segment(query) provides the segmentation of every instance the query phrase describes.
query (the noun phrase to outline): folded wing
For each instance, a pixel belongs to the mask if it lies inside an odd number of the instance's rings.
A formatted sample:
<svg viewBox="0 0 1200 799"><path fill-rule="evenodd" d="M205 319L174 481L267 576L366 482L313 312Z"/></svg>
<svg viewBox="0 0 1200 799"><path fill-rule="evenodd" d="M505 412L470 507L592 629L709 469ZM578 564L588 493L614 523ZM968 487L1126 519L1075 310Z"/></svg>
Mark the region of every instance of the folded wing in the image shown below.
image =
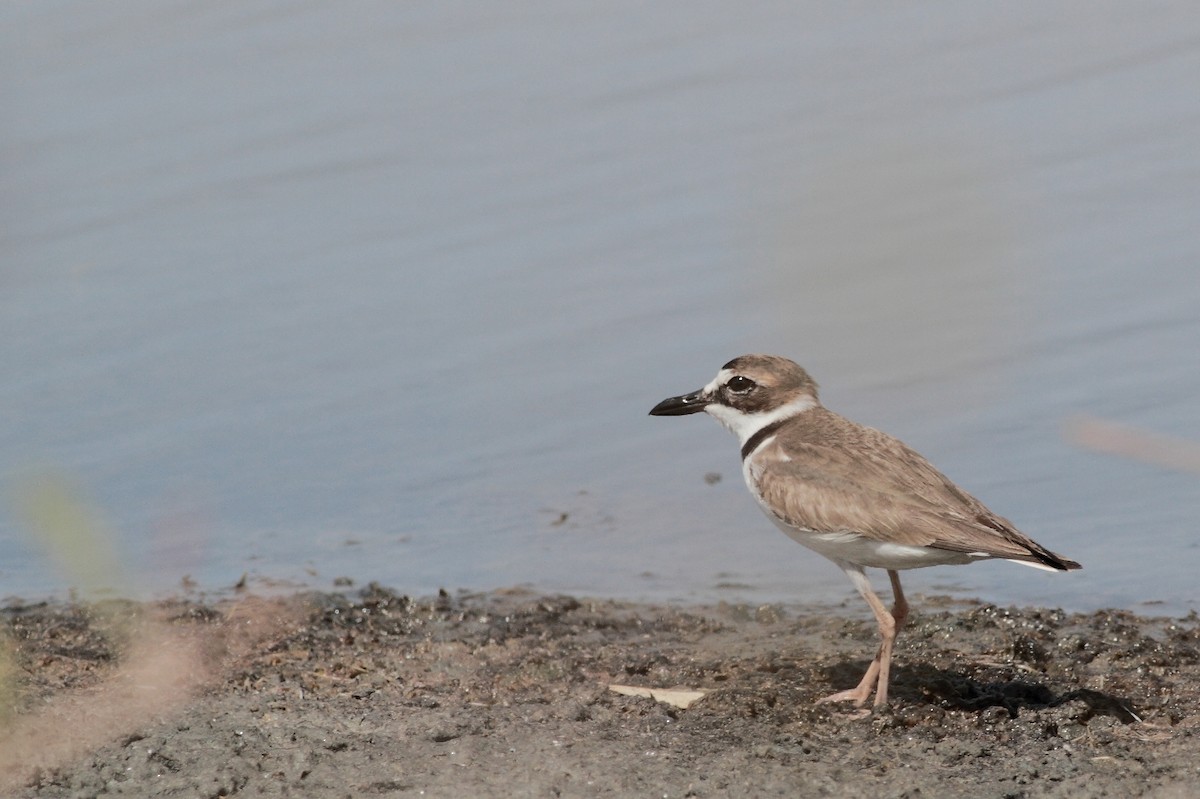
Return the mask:
<svg viewBox="0 0 1200 799"><path fill-rule="evenodd" d="M991 512L979 501L953 484L923 457L899 441L875 430L838 419L851 427L822 441L807 441L800 435L790 435L765 445L755 456L757 483L763 498L786 524L810 530L852 532L877 540L1029 562L1059 570L1079 569L1079 564L1048 550L1020 532L1010 521Z"/></svg>

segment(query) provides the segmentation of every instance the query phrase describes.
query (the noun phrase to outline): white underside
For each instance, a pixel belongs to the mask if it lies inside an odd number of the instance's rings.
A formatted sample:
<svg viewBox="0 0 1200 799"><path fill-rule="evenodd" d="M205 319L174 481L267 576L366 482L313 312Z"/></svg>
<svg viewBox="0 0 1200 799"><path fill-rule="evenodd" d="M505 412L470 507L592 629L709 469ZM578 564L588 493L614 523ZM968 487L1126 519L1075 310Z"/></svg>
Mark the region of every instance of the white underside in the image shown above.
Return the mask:
<svg viewBox="0 0 1200 799"><path fill-rule="evenodd" d="M941 565L958 565L989 557L981 553L975 555L925 547L882 542L851 532L831 532L821 533L790 527L768 512L768 517L787 535L795 541L836 562L853 564L865 567L899 570Z"/></svg>

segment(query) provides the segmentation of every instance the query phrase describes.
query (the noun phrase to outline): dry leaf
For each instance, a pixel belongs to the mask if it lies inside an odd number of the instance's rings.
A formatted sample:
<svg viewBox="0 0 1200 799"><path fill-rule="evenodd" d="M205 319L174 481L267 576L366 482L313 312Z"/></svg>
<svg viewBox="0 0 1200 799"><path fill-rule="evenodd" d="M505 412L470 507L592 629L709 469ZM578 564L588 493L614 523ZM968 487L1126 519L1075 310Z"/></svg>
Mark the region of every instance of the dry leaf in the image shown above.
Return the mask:
<svg viewBox="0 0 1200 799"><path fill-rule="evenodd" d="M704 689L681 688L654 689L645 687L610 684L607 689L623 695L646 697L679 708L686 708L709 692Z"/></svg>

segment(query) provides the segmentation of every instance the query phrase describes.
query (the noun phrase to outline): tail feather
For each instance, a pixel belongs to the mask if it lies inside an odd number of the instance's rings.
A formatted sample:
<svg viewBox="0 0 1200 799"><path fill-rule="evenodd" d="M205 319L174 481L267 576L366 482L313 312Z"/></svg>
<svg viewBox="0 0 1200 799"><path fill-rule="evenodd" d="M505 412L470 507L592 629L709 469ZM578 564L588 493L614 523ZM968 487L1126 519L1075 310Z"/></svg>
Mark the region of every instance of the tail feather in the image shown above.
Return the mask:
<svg viewBox="0 0 1200 799"><path fill-rule="evenodd" d="M999 533L1010 542L1028 550L1029 558L1016 557L1007 559L1052 571L1066 571L1082 569L1081 564L1051 551L1024 535L1009 523L988 513L980 513L975 517L975 521Z"/></svg>
<svg viewBox="0 0 1200 799"><path fill-rule="evenodd" d="M1055 555L1055 559L1058 563L1051 563L1043 559L1027 559L1005 558L1011 562L1047 571L1054 572L1077 570L1083 568L1080 564L1072 560Z"/></svg>

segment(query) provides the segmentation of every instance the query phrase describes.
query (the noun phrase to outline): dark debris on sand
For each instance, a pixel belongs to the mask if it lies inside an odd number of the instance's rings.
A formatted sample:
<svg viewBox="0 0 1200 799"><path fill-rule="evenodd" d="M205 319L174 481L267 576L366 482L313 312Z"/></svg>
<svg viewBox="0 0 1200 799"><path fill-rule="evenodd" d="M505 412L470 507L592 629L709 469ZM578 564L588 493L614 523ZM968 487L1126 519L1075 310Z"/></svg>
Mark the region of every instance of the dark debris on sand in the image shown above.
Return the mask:
<svg viewBox="0 0 1200 799"><path fill-rule="evenodd" d="M724 606L689 609L512 592L410 598L374 585L356 594L318 594L244 603L90 606L75 604L11 605L2 612L15 690L5 693L4 719L37 713L40 704L62 694L104 692L108 673L119 667L137 625L113 621L151 616L206 637L210 677L186 706L113 733L106 744L31 771L11 770L11 795L34 797L137 796L480 796L1177 797L1194 796L1200 763L1200 619L1145 618L1121 610L1082 614L925 600L918 606L897 647L890 706L864 716L813 700L856 682L874 651L876 634L871 621L824 609ZM687 686L711 691L686 709L607 690L614 683L661 688Z"/></svg>

